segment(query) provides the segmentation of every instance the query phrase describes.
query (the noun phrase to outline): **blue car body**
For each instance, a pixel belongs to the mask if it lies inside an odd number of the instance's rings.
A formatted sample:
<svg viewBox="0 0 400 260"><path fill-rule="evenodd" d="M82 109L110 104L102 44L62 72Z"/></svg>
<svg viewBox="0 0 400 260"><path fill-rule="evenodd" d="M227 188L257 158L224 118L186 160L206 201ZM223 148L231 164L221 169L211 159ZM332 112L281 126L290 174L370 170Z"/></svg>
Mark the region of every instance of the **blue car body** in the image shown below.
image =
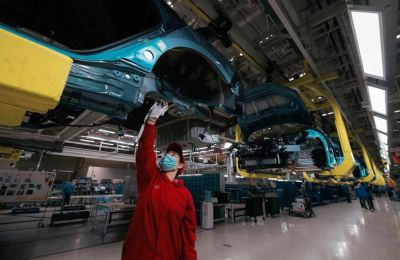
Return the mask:
<svg viewBox="0 0 400 260"><path fill-rule="evenodd" d="M159 23L149 29L127 38L100 48L86 51L74 50L48 40L49 37L42 37L39 32L31 33L21 29L29 25L29 20L33 18L15 22L12 17L0 19L0 28L18 35L68 56L74 60L64 91L61 102L67 105L97 111L118 119L126 119L129 112L133 109L142 105L147 95L162 96L186 109L193 109L194 104L207 107L215 107L233 112L235 100L234 96L238 94L239 83L237 73L231 64L208 42L204 38L189 27L161 0L153 0L151 1L142 1L143 6L151 4L153 9L158 13ZM156 68L161 59L172 52L179 54L183 52L188 53L188 60L192 56L202 60L212 69L224 84L224 90L225 100L230 104L223 104L215 99L202 98L198 99L193 95L179 95L178 86L163 87L164 83L161 78L168 68ZM5 14L9 13L15 16L27 13L28 12L12 13L17 7L24 11L28 9L36 10L33 4L29 7L25 1L0 1L1 6ZM42 7L57 10L57 5L63 4L69 8L69 1L47 1ZM77 1L71 1L78 6L83 4ZM98 1L92 2L94 10ZM59 12L59 16L67 15ZM185 89L192 86L184 86Z"/></svg>

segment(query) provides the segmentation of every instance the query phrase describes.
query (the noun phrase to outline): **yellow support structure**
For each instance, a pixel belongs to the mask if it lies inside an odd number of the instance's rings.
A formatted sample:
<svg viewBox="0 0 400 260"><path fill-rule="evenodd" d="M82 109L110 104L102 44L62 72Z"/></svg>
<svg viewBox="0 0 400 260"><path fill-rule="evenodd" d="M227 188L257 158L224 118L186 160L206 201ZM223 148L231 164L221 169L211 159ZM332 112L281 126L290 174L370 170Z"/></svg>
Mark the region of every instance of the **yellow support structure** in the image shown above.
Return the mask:
<svg viewBox="0 0 400 260"><path fill-rule="evenodd" d="M316 183L320 184L318 183L322 183L324 182L323 180L319 180L314 178L310 176L305 172L303 172L303 176L305 180L311 183Z"/></svg>
<svg viewBox="0 0 400 260"><path fill-rule="evenodd" d="M62 54L2 29L0 29L0 106L1 112L0 121L0 125L11 126L19 126L21 123L26 111L30 111L40 113L46 113L50 109L54 109L58 104L66 83L72 63L72 59Z"/></svg>
<svg viewBox="0 0 400 260"><path fill-rule="evenodd" d="M301 88L310 90L319 95L325 97L333 111L335 119L335 123L341 147L344 159L341 164L335 166L332 170L323 172L320 174L325 175L330 175L341 178L342 177L348 177L353 171L355 167L355 163L349 140L344 122L337 102L333 96L322 88L318 84L324 81L335 79L337 78L337 74L333 72L324 75L318 78L314 79L310 72L309 72L307 64L305 64L306 75L303 77L292 81L287 84L290 88L291 87L299 89Z"/></svg>
<svg viewBox="0 0 400 260"><path fill-rule="evenodd" d="M368 171L368 175L359 179L358 181L360 182L367 183L371 182L374 178L375 176L375 172L372 167L371 165L371 161L369 157L369 155L365 147L359 138L354 135L355 134L350 133L350 137L356 142L357 142L361 149L362 155Z"/></svg>
<svg viewBox="0 0 400 260"><path fill-rule="evenodd" d="M15 149L11 147L0 147L0 160L7 160L18 161L20 158L22 151L17 149Z"/></svg>
<svg viewBox="0 0 400 260"><path fill-rule="evenodd" d="M375 180L370 183L378 186L385 186L386 183L384 179L382 174L377 166L373 160L372 162L372 166L375 172Z"/></svg>

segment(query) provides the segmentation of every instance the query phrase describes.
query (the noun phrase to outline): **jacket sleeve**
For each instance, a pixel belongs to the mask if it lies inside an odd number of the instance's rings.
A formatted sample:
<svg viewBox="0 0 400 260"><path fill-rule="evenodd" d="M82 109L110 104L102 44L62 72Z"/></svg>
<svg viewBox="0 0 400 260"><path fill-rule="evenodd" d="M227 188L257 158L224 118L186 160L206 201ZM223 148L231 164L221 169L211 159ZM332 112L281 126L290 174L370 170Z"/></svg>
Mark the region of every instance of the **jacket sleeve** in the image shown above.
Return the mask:
<svg viewBox="0 0 400 260"><path fill-rule="evenodd" d="M181 233L183 242L182 244L183 248L183 260L197 260L197 253L195 247L195 242L196 238L195 234L197 225L196 224L196 210L194 204L193 199L189 191L188 193L189 199L186 208L186 210L181 229Z"/></svg>
<svg viewBox="0 0 400 260"><path fill-rule="evenodd" d="M156 156L154 151L155 133L155 125L146 124L142 135L139 141L138 150L136 155L137 177L137 181L139 193L146 184L148 184L158 171L157 172L156 160Z"/></svg>

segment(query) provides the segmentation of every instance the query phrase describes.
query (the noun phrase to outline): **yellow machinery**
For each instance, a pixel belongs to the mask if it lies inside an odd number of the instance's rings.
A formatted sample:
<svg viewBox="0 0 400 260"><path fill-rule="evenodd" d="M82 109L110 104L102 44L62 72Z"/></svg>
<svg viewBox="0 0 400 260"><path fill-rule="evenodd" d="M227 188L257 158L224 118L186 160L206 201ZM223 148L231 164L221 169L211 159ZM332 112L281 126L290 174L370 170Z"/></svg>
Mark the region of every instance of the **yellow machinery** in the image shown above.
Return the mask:
<svg viewBox="0 0 400 260"><path fill-rule="evenodd" d="M372 166L374 170L375 174L375 180L370 183L378 186L385 186L386 183L384 178L381 172L373 160L372 162Z"/></svg>
<svg viewBox="0 0 400 260"><path fill-rule="evenodd" d="M349 135L349 137L357 143L360 147L364 161L366 165L368 173L368 175L359 179L358 182L369 183L374 179L376 174L372 166L372 164L368 153L365 147L359 138L354 134L350 132Z"/></svg>
<svg viewBox="0 0 400 260"><path fill-rule="evenodd" d="M303 101L304 101L310 110L316 110L326 108L326 104L317 104L311 101L308 96L304 96L307 93L311 93L315 96L320 96L325 98L332 109L335 119L335 123L343 155L343 160L338 166L334 166L332 170L321 172L322 175L332 176L338 178L349 177L352 173L355 167L355 163L346 128L337 102L331 94L318 85L325 81L336 79L338 74L334 73L329 73L318 78L314 78L309 71L307 63L305 65L305 71L306 75L303 77L292 81L287 84L290 87L297 88L303 97Z"/></svg>
<svg viewBox="0 0 400 260"><path fill-rule="evenodd" d="M11 126L19 126L27 110L28 111L43 113L47 113L48 110L56 107L62 94L72 63L72 59L66 56L21 37L4 30L0 28L0 121L0 125Z"/></svg>
<svg viewBox="0 0 400 260"><path fill-rule="evenodd" d="M17 161L20 159L21 151L21 150L16 149L9 147L0 147L0 160L10 160Z"/></svg>

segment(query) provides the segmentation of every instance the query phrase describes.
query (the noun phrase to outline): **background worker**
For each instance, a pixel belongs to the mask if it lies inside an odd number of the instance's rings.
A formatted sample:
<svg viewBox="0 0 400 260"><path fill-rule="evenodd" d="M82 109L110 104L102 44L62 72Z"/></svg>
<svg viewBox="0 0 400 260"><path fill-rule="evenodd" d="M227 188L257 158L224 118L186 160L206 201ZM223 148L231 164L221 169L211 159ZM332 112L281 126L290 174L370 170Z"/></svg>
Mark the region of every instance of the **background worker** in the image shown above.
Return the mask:
<svg viewBox="0 0 400 260"><path fill-rule="evenodd" d="M63 187L63 195L64 193L63 205L69 205L70 203L70 199L74 189L74 186L72 182L66 182Z"/></svg>

